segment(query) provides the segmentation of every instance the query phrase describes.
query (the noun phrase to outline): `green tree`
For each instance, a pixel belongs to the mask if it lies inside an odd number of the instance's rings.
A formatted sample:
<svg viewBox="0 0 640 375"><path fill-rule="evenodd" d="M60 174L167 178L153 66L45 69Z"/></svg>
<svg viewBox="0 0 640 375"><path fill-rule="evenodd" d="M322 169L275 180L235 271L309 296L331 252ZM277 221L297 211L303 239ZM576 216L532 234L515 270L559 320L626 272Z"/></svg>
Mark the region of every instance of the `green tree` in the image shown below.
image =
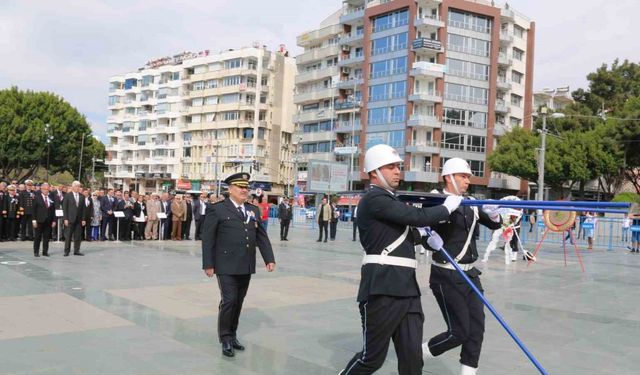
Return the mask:
<svg viewBox="0 0 640 375"><path fill-rule="evenodd" d="M103 158L105 153L104 145L93 137L91 129L84 116L59 96L46 92L21 91L16 86L9 89L0 90L0 173L4 179L15 179L22 181L32 176L38 168L47 166L47 149L45 124L49 124L49 134L54 137L50 145L49 174L69 172L76 177L79 166L82 140L84 134L83 171L91 167L91 157Z"/></svg>

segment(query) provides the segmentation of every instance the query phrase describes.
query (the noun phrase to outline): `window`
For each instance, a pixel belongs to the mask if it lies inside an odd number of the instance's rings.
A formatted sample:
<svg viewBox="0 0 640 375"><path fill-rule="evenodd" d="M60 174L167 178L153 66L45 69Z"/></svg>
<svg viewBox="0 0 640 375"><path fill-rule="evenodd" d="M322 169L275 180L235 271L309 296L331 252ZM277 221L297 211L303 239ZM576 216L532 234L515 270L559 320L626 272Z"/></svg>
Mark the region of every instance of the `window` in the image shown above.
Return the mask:
<svg viewBox="0 0 640 375"><path fill-rule="evenodd" d="M442 147L449 149L460 150L464 150L464 143L465 135L456 133L447 132L443 132L441 141L442 143Z"/></svg>
<svg viewBox="0 0 640 375"><path fill-rule="evenodd" d="M224 104L235 103L239 102L239 94L237 93L233 93L231 94L225 94L220 97L220 104Z"/></svg>
<svg viewBox="0 0 640 375"><path fill-rule="evenodd" d="M469 135L467 137L467 148L466 146L467 151L473 152L484 153L486 148L486 137L481 136L477 136Z"/></svg>
<svg viewBox="0 0 640 375"><path fill-rule="evenodd" d="M516 94L511 94L511 104L515 106L521 107L523 97Z"/></svg>
<svg viewBox="0 0 640 375"><path fill-rule="evenodd" d="M449 74L456 76L468 78L485 81L488 81L489 75L489 66L485 64L474 63L474 62L460 60L456 59L448 58L446 63L447 65L447 69Z"/></svg>
<svg viewBox="0 0 640 375"><path fill-rule="evenodd" d="M303 144L302 147L302 152L305 153L315 153L317 148L317 144L315 143L311 143L309 144Z"/></svg>
<svg viewBox="0 0 640 375"><path fill-rule="evenodd" d="M514 34L515 36L520 38L524 38L524 36L525 30L521 27L517 25L514 25Z"/></svg>
<svg viewBox="0 0 640 375"><path fill-rule="evenodd" d="M191 157L191 147L184 147L183 150L183 157Z"/></svg>
<svg viewBox="0 0 640 375"><path fill-rule="evenodd" d="M491 20L486 17L470 13L462 12L454 9L450 9L448 15L448 25L452 27L461 28L479 32L484 33L491 33Z"/></svg>
<svg viewBox="0 0 640 375"><path fill-rule="evenodd" d="M513 50L513 58L519 61L522 61L524 57L524 51L514 47Z"/></svg>
<svg viewBox="0 0 640 375"><path fill-rule="evenodd" d="M484 177L484 161L468 160L472 172L474 176L479 177Z"/></svg>
<svg viewBox="0 0 640 375"><path fill-rule="evenodd" d="M510 124L512 128L515 127L521 127L521 124L522 120L518 118L512 117L510 117Z"/></svg>
<svg viewBox="0 0 640 375"><path fill-rule="evenodd" d="M210 80L206 81L206 87L207 89L216 88L218 87L218 81L214 79L212 80Z"/></svg>
<svg viewBox="0 0 640 375"><path fill-rule="evenodd" d="M242 59L240 58L236 58L238 59L233 59L225 61L224 64L225 69L229 69L240 68L242 65Z"/></svg>
<svg viewBox="0 0 640 375"><path fill-rule="evenodd" d="M317 145L317 152L330 152L332 151L331 142L327 142L319 142Z"/></svg>
<svg viewBox="0 0 640 375"><path fill-rule="evenodd" d="M389 132L388 141L388 145L395 148L402 147L405 145L404 140L405 132L401 130L402 131L395 131Z"/></svg>
<svg viewBox="0 0 640 375"><path fill-rule="evenodd" d="M227 76L229 77L224 77L222 86L228 86L239 85L242 81L241 76Z"/></svg>
<svg viewBox="0 0 640 375"><path fill-rule="evenodd" d="M265 128L260 128L262 127L258 128L258 139L265 139Z"/></svg>
<svg viewBox="0 0 640 375"><path fill-rule="evenodd" d="M186 132L184 133L183 134L183 141L191 141L192 139L192 133L190 132Z"/></svg>
<svg viewBox="0 0 640 375"><path fill-rule="evenodd" d="M377 32L381 31L395 27L403 26L408 24L408 12L407 8L402 10L378 16L373 19L373 32Z"/></svg>
<svg viewBox="0 0 640 375"><path fill-rule="evenodd" d="M522 83L523 74L514 70L512 72L512 81L519 84L523 84Z"/></svg>
<svg viewBox="0 0 640 375"><path fill-rule="evenodd" d="M387 53L402 49L406 49L408 40L408 33L404 32L405 33L396 34L389 36L372 40L372 55L375 55Z"/></svg>
<svg viewBox="0 0 640 375"><path fill-rule="evenodd" d="M476 55L478 56L489 57L491 43L488 41L477 39L456 34L448 33L448 48L453 51Z"/></svg>
<svg viewBox="0 0 640 375"><path fill-rule="evenodd" d="M199 74L206 73L208 70L208 66L206 65L199 65L194 67L194 74Z"/></svg>
<svg viewBox="0 0 640 375"><path fill-rule="evenodd" d="M120 102L119 97L117 96L110 96L108 102L109 105L111 106L116 104Z"/></svg>
<svg viewBox="0 0 640 375"><path fill-rule="evenodd" d="M245 139L249 139L253 138L253 129L251 128L246 128L242 129L242 138Z"/></svg>
<svg viewBox="0 0 640 375"><path fill-rule="evenodd" d="M205 82L203 81L197 81L192 84L192 90L195 91L204 90L205 86Z"/></svg>
<svg viewBox="0 0 640 375"><path fill-rule="evenodd" d="M222 112L222 119L225 121L238 120L239 118L239 112L237 111L229 111L225 112Z"/></svg>
<svg viewBox="0 0 640 375"><path fill-rule="evenodd" d="M216 96L210 96L205 98L205 105L213 105L218 104L218 97Z"/></svg>

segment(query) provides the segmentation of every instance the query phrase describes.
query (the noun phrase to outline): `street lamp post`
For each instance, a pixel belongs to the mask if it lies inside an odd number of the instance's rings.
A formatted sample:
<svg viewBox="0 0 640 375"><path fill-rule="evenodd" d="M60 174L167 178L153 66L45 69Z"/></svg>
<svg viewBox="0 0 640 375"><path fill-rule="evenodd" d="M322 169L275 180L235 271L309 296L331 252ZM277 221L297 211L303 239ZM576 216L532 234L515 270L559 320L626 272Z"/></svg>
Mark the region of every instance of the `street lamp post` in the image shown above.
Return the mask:
<svg viewBox="0 0 640 375"><path fill-rule="evenodd" d="M542 118L543 122L541 134L541 146L539 155L538 170L538 181L537 183L538 187L537 196L537 200L541 201L544 200L544 183L545 163L546 141L546 128L547 106L541 108Z"/></svg>
<svg viewBox="0 0 640 375"><path fill-rule="evenodd" d="M47 122L47 124L45 124L45 131L47 147L47 156L46 177L46 181L49 182L49 177L50 157L50 144L53 139L53 137L50 133L50 126Z"/></svg>

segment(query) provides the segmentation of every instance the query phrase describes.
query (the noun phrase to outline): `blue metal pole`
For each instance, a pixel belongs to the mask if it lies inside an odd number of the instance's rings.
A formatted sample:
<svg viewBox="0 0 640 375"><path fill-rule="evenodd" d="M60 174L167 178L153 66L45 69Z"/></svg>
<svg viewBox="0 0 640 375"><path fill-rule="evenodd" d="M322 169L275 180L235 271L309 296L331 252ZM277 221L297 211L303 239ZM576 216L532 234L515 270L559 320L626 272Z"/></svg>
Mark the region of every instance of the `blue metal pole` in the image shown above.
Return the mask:
<svg viewBox="0 0 640 375"><path fill-rule="evenodd" d="M629 208L631 204L627 202L599 202L577 201L542 201L532 200L528 201L522 200L517 201L513 200L512 201L504 200L474 200L470 199L468 200L463 200L461 204L464 205L496 205L511 204L523 206L562 206L592 208ZM587 208L580 211L590 211Z"/></svg>
<svg viewBox="0 0 640 375"><path fill-rule="evenodd" d="M448 260L471 287L475 293L479 296L485 305L517 344L539 371L542 375L549 375L546 371L533 355L503 319L491 304L480 291L445 249L441 246L440 250Z"/></svg>

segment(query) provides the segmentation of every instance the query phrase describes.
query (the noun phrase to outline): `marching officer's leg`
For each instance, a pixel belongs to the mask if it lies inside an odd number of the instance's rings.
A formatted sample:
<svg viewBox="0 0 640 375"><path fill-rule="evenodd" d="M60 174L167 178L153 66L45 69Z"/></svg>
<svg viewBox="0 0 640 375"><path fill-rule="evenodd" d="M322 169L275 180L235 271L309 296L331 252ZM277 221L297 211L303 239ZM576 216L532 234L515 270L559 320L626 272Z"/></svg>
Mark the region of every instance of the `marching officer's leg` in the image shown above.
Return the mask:
<svg viewBox="0 0 640 375"><path fill-rule="evenodd" d="M399 322L406 313L406 307L399 309L397 304L394 303L396 299L388 296L372 296L369 300L360 303L360 309L364 341L363 350L355 355L348 363L344 370L339 374L344 375L354 375L371 374L378 370L384 364L391 338Z"/></svg>
<svg viewBox="0 0 640 375"><path fill-rule="evenodd" d="M422 341L424 317L419 297L408 298L409 307L408 312L405 317L398 326L392 337L397 355L398 359L398 373L401 375L418 375L422 373L423 362L422 351Z"/></svg>
<svg viewBox="0 0 640 375"><path fill-rule="evenodd" d="M469 290L467 296L467 303L469 310L469 319L470 319L468 340L462 345L460 361L462 365L465 365L473 368L477 368L481 350L484 334L485 321L484 306L480 298L470 289ZM479 278L477 277L472 279L477 288L482 292L484 292Z"/></svg>
<svg viewBox="0 0 640 375"><path fill-rule="evenodd" d="M426 352L427 348L422 347L427 356L437 356L466 342L469 335L469 310L467 306L467 301L466 290L472 290L465 284L431 284L430 286L435 297L447 326L447 331L440 333L429 340L428 345L428 353Z"/></svg>

